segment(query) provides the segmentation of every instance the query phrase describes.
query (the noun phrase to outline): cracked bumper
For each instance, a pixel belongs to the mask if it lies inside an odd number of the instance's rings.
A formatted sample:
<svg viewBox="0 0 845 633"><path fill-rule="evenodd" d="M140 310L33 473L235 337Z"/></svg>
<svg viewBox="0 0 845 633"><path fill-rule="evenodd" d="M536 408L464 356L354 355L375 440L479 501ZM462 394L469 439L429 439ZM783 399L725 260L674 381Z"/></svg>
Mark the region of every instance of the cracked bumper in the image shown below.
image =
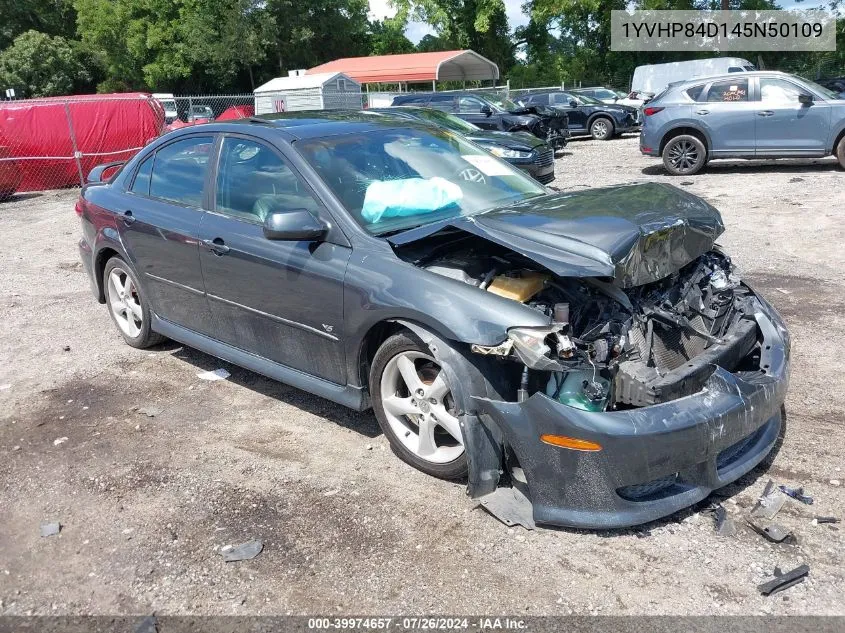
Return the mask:
<svg viewBox="0 0 845 633"><path fill-rule="evenodd" d="M763 341L762 371L731 373L717 366L702 392L658 405L630 410L593 413L570 408L538 392L520 404L476 398L481 415L496 423L515 452L528 482L535 523L585 528L618 528L644 523L672 513L697 502L751 470L771 451L781 431L781 412L788 384L790 339L777 313L761 300L756 317ZM603 450L590 452L562 449L538 441L542 434L564 435L599 443Z"/></svg>

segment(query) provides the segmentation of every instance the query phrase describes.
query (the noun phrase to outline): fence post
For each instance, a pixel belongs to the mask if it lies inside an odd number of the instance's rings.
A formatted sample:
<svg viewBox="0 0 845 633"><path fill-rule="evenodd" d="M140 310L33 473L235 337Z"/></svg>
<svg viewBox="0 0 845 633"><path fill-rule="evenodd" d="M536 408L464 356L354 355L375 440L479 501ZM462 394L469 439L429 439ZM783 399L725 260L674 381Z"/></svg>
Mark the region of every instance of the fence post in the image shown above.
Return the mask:
<svg viewBox="0 0 845 633"><path fill-rule="evenodd" d="M84 179L82 167L81 165L80 154L69 108L68 102L64 101L64 107L73 148L74 158L77 166L80 182L80 186L84 186Z"/></svg>

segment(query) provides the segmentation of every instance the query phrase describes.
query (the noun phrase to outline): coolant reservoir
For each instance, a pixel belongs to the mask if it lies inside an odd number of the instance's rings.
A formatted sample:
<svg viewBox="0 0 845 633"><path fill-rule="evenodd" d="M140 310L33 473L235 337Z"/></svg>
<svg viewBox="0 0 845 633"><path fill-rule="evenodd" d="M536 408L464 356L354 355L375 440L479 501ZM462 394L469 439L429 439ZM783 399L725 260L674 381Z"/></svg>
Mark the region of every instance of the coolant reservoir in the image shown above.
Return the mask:
<svg viewBox="0 0 845 633"><path fill-rule="evenodd" d="M610 388L609 381L590 371L570 371L566 374L557 400L563 404L577 409L594 412L604 411L607 405ZM547 395L553 397L557 389L557 384L554 374L550 379L546 391Z"/></svg>
<svg viewBox="0 0 845 633"><path fill-rule="evenodd" d="M500 275L495 277L486 290L492 293L503 297L521 302L528 301L543 288L550 276L546 274L534 271L523 271L520 276L514 276Z"/></svg>

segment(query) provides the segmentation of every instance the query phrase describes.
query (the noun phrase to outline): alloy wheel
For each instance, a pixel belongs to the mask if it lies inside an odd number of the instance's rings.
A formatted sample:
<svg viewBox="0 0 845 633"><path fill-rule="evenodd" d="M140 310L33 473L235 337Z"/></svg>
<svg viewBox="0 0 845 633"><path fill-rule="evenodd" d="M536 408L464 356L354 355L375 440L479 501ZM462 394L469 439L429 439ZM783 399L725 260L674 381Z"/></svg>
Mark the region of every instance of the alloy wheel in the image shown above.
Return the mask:
<svg viewBox="0 0 845 633"><path fill-rule="evenodd" d="M593 123L592 127L594 136L599 139L603 139L607 137L609 133L608 125L603 119L599 119Z"/></svg>
<svg viewBox="0 0 845 633"><path fill-rule="evenodd" d="M674 143L670 146L668 154L671 165L679 172L684 173L693 170L698 164L701 157L698 148L690 140L682 139Z"/></svg>
<svg viewBox="0 0 845 633"><path fill-rule="evenodd" d="M120 267L116 267L111 270L108 279L108 290L109 308L118 326L125 335L134 338L140 334L143 324L143 312L138 291L131 277Z"/></svg>
<svg viewBox="0 0 845 633"><path fill-rule="evenodd" d="M463 437L446 375L432 357L417 351L404 351L389 360L382 374L380 390L384 414L394 434L407 449L419 458L432 463L441 464L453 461L464 454Z"/></svg>

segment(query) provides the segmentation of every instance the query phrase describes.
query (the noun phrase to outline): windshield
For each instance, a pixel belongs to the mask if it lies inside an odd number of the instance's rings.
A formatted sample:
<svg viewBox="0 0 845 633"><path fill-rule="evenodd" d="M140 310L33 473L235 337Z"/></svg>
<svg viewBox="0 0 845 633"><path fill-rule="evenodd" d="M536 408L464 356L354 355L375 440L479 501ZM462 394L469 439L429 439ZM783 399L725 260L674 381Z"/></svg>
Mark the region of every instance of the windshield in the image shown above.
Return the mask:
<svg viewBox="0 0 845 633"><path fill-rule="evenodd" d="M842 98L839 94L812 81L799 76L795 77L800 79L807 87L824 97L824 98L832 100L837 100Z"/></svg>
<svg viewBox="0 0 845 633"><path fill-rule="evenodd" d="M518 110L522 108L511 100L494 95L484 95L484 98L492 103L499 108L508 111Z"/></svg>
<svg viewBox="0 0 845 633"><path fill-rule="evenodd" d="M428 122L434 123L444 128L459 132L474 132L479 130L479 127L454 115L435 109L420 109L417 114L423 119Z"/></svg>
<svg viewBox="0 0 845 633"><path fill-rule="evenodd" d="M314 168L359 224L374 235L396 232L440 220L471 215L547 193L545 188L516 169L449 131L436 129L385 129L295 142L296 149Z"/></svg>

